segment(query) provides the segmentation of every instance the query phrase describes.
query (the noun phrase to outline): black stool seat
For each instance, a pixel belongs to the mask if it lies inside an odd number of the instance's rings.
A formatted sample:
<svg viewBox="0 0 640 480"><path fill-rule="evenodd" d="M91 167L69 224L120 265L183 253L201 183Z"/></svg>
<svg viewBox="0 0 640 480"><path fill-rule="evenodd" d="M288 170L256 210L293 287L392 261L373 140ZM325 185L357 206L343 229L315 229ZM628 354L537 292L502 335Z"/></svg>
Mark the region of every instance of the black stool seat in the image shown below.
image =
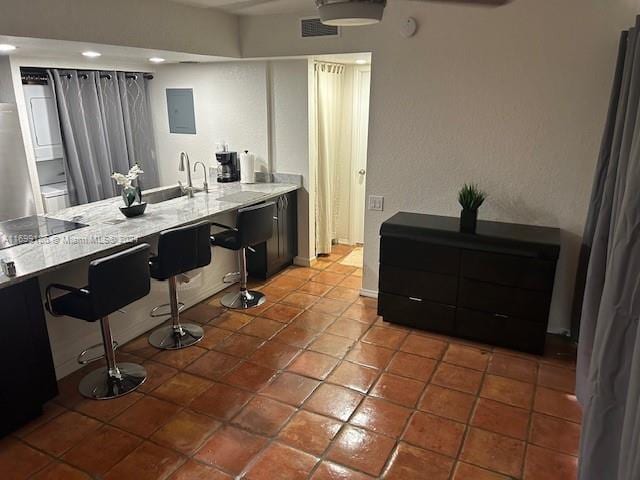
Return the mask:
<svg viewBox="0 0 640 480"><path fill-rule="evenodd" d="M247 290L247 273L246 250L271 238L274 230L274 220L277 220L275 202L268 202L238 210L237 220L235 228L213 222L213 226L225 229L211 236L211 245L220 247L238 252L238 261L240 268L240 291L236 293L230 293L221 298L221 304L226 307L236 309L248 309L263 304L267 298L260 292Z"/></svg>
<svg viewBox="0 0 640 480"><path fill-rule="evenodd" d="M147 295L150 290L150 280L148 261L150 248L148 244L142 244L129 249L91 262L89 266L88 285L80 289L64 285L54 284L48 286L46 292L46 307L53 316L69 316L89 322L100 321L103 341L102 345L104 349L107 366L93 371L82 379L78 388L84 396L94 399L111 399L127 394L134 390L146 380L146 371L141 365L130 363L117 364L115 360L115 350L109 322L109 315ZM84 358L85 354L99 344L84 351L79 357L79 363L88 363ZM52 290L59 290L67 293L54 299L52 297Z"/></svg>
<svg viewBox="0 0 640 480"><path fill-rule="evenodd" d="M149 338L149 343L157 348L166 349L179 349L193 345L204 338L204 331L200 326L192 324L180 324L179 311L183 305L178 302L177 295L177 276L207 265L211 263L210 231L211 227L208 222L201 222L196 224L184 226L167 230L160 233L158 244L158 254L149 260L149 267L151 275L154 279L162 281L168 280L169 286L169 304L162 305L152 309L151 317L167 316L167 313L159 313L163 308L170 307L171 325L162 327L154 331Z"/></svg>
<svg viewBox="0 0 640 480"><path fill-rule="evenodd" d="M95 312L88 286L80 289L67 290L67 287L58 284L54 284L50 286L59 290L66 290L70 292L57 298L51 300L52 311L61 312L67 312L63 314L90 322L98 321L101 317Z"/></svg>
<svg viewBox="0 0 640 480"><path fill-rule="evenodd" d="M237 251L243 248L240 242L240 238L237 231L231 230L226 230L217 233L211 236L211 244L214 246L219 246L226 249Z"/></svg>

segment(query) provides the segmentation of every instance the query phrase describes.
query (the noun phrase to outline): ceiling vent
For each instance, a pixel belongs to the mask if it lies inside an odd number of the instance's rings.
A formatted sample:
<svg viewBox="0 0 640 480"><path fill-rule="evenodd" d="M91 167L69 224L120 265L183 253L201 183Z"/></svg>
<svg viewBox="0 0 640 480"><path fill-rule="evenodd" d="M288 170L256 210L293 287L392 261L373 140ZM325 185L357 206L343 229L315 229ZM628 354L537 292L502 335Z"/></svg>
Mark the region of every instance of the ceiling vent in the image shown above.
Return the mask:
<svg viewBox="0 0 640 480"><path fill-rule="evenodd" d="M323 24L319 18L305 18L300 20L301 26L301 38L328 37L340 37L340 27L327 25Z"/></svg>

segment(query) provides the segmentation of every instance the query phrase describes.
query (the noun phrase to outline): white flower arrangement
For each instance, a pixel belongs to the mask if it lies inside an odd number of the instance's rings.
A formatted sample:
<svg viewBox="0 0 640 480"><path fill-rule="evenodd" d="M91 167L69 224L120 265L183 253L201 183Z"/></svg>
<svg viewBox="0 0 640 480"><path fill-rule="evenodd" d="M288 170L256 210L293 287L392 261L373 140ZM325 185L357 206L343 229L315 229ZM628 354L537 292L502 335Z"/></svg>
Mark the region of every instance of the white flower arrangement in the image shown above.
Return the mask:
<svg viewBox="0 0 640 480"><path fill-rule="evenodd" d="M116 183L125 189L128 189L132 187L132 182L138 178L138 176L145 172L136 164L129 170L127 174L117 173L119 172L114 172L111 177L116 181Z"/></svg>
<svg viewBox="0 0 640 480"><path fill-rule="evenodd" d="M122 197L126 206L129 207L135 202L141 203L141 192L139 186L134 186L133 183L138 177L140 175L144 173L142 169L136 164L125 174L114 172L110 177L116 181L116 183L122 187Z"/></svg>

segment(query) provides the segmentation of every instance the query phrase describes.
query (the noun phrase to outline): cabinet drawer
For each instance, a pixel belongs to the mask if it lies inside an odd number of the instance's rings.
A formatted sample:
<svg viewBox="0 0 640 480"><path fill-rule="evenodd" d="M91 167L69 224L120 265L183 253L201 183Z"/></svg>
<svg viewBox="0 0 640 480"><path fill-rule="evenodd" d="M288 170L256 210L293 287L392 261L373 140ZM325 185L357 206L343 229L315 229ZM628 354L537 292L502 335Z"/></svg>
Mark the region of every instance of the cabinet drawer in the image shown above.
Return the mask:
<svg viewBox="0 0 640 480"><path fill-rule="evenodd" d="M461 279L458 306L490 313L497 313L542 323L547 323L551 297L550 293L515 288L497 285L466 279Z"/></svg>
<svg viewBox="0 0 640 480"><path fill-rule="evenodd" d="M378 313L383 316L385 321L447 334L451 334L454 332L455 320L455 307L441 304L424 300L414 299L397 295L381 293L378 300Z"/></svg>
<svg viewBox="0 0 640 480"><path fill-rule="evenodd" d="M454 305L456 302L458 278L456 276L409 269L386 265L381 265L380 270L379 291L386 293L390 293L407 297L415 297L446 304Z"/></svg>
<svg viewBox="0 0 640 480"><path fill-rule="evenodd" d="M436 273L457 275L459 270L460 254L460 249L449 247L395 237L383 236L381 242L380 263L382 264L432 272Z"/></svg>
<svg viewBox="0 0 640 480"><path fill-rule="evenodd" d="M470 339L537 354L544 354L544 348L546 332L546 324L532 322L517 318L490 314L458 308L456 315L456 334Z"/></svg>
<svg viewBox="0 0 640 480"><path fill-rule="evenodd" d="M461 272L463 277L503 285L549 292L553 289L556 261L543 260L503 254L498 254L475 251L463 250L461 256Z"/></svg>

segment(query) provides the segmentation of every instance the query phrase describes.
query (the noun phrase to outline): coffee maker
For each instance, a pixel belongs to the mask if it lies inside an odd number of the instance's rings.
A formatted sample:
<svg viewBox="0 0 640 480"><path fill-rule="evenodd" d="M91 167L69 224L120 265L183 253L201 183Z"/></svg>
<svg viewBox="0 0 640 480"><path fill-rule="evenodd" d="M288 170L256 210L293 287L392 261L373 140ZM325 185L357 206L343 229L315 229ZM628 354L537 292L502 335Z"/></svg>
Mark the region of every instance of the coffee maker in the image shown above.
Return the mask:
<svg viewBox="0 0 640 480"><path fill-rule="evenodd" d="M240 180L240 167L238 159L237 152L222 151L216 153L216 159L219 164L217 172L217 181L220 183L226 183L238 181Z"/></svg>

